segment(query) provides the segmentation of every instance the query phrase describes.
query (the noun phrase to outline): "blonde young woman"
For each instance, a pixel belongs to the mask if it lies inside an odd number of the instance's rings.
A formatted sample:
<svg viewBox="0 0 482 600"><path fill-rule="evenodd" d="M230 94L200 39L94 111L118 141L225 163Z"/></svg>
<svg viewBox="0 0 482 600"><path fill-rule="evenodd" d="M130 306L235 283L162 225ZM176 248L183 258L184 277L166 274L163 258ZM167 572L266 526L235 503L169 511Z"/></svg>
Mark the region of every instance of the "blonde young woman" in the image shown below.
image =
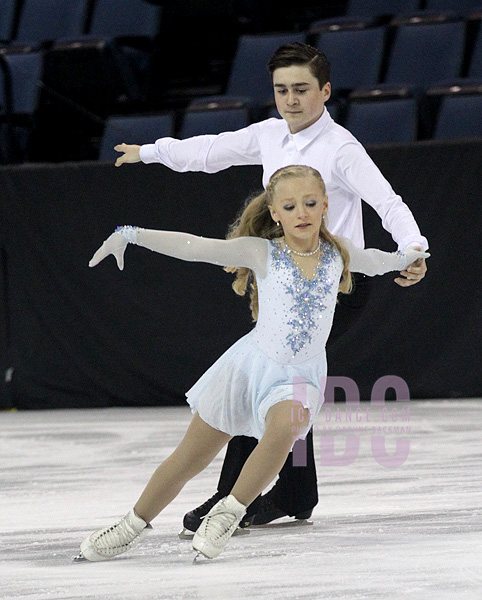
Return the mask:
<svg viewBox="0 0 482 600"><path fill-rule="evenodd" d="M93 267L111 253L115 256L119 269L123 269L124 252L129 242L172 257L221 265L237 274L233 289L242 296L250 285L252 311L256 326L223 354L185 395L194 415L182 441L173 453L157 468L133 509L115 525L95 532L82 541L80 559L100 561L120 554L135 546L151 529L150 523L177 495L188 481L204 469L232 437L238 435L254 436L260 441L246 462L230 494L218 502L204 518L193 539L193 549L210 559L219 555L236 529L248 506L279 473L296 439L305 437L323 403L323 383L327 375L325 344L330 331L338 291L349 293L351 285L350 271L373 275L402 270L419 258L426 258L430 254L410 249L403 253L387 253L375 249L361 250L345 239L337 239L328 232L324 223L328 202L324 183L318 171L307 166L289 166L278 170L271 177L265 192L248 202L243 212L231 229L227 240L207 239L184 233L149 230L128 226L118 228L95 253L89 265Z"/></svg>

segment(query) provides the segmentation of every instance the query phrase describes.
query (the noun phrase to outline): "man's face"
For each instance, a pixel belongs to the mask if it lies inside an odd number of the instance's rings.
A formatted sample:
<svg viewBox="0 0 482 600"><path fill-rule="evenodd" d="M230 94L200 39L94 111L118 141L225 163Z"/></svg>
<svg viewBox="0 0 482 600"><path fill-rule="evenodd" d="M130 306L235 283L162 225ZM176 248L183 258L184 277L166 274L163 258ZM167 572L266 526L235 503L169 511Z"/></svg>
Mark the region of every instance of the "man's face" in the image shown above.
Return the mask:
<svg viewBox="0 0 482 600"><path fill-rule="evenodd" d="M326 83L320 91L318 81L311 72L309 67L304 65L291 65L293 66L278 68L273 73L273 81L275 101L278 111L288 124L291 133L296 133L308 127L318 120L323 112L325 102L329 99L331 92L331 83Z"/></svg>

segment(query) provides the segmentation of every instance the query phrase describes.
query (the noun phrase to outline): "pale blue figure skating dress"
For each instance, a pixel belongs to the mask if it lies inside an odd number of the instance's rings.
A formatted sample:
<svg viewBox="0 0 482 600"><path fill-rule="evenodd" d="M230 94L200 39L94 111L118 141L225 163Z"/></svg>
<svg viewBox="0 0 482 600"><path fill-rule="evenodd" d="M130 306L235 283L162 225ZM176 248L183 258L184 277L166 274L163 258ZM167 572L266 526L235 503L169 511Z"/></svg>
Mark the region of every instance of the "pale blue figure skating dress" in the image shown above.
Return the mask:
<svg viewBox="0 0 482 600"><path fill-rule="evenodd" d="M283 400L295 400L309 409L311 421L317 416L323 403L324 382L327 372L325 346L331 328L340 278L343 266L340 255L329 243L322 244L320 262L313 280L305 278L294 262L289 251L275 240L270 240L268 248L268 257L265 277L256 272L259 302L259 316L255 328L229 348L207 371L186 394L190 406L210 425L231 435L245 435L259 439L263 436L266 413L272 405Z"/></svg>
<svg viewBox="0 0 482 600"><path fill-rule="evenodd" d="M242 237L229 240L208 239L184 233L141 229L136 228L137 234L135 243L155 251L184 260L251 269L255 274L258 288L259 316L255 328L235 343L214 363L186 394L189 405L209 425L233 436L244 435L260 439L264 433L266 415L270 407L283 400L294 400L309 409L310 421L299 437L304 437L320 410L324 399L324 390L327 373L325 346L331 329L340 279L343 269L343 261L337 249L328 242L322 241L318 267L312 279L306 278L295 264L291 250L279 239L270 240L253 237ZM350 254L350 271L364 273L371 276L404 269L415 260L430 255L410 249L403 253L390 253L374 249L359 249L346 238L338 238Z"/></svg>

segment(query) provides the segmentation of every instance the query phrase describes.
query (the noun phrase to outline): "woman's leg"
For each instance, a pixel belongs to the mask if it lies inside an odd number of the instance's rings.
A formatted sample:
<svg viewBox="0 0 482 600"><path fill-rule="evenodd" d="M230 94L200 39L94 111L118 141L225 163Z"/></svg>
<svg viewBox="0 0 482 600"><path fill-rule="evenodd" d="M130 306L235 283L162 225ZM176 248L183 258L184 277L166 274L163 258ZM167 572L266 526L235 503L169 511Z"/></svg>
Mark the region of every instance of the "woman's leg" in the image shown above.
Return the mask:
<svg viewBox="0 0 482 600"><path fill-rule="evenodd" d="M202 420L196 412L185 435L179 445L169 457L157 468L140 497L134 508L136 514L148 523L158 515L179 493L186 483L205 468L231 438L228 434L215 429Z"/></svg>
<svg viewBox="0 0 482 600"><path fill-rule="evenodd" d="M238 501L247 506L271 483L283 466L295 439L300 433L308 429L309 417L309 410L305 408L298 402L287 400L275 404L267 411L265 432L262 438L247 460L231 492Z"/></svg>
<svg viewBox="0 0 482 600"><path fill-rule="evenodd" d="M231 439L229 435L210 427L196 413L183 439L176 449L156 470L134 508L114 525L99 530L88 536L80 545L80 555L74 560L104 561L124 553L137 545L152 528L150 522L163 508L169 504L180 491L186 482L205 468L220 450Z"/></svg>

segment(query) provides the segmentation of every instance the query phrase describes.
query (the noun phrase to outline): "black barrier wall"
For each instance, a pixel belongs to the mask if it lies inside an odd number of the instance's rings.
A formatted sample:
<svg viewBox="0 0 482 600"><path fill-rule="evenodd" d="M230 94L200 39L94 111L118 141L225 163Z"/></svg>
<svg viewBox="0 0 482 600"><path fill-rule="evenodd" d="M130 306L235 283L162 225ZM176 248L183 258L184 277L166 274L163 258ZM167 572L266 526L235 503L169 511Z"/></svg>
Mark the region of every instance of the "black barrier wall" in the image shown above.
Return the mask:
<svg viewBox="0 0 482 600"><path fill-rule="evenodd" d="M95 407L115 405L162 405L183 403L184 393L223 351L252 327L247 299L237 297L231 289L232 276L215 266L174 260L133 246L127 249L125 271L119 272L112 257L90 270L87 264L94 251L119 223L185 231L209 237L222 237L246 196L260 188L261 168L253 167L233 168L214 175L198 173L177 174L157 165L130 165L117 169L108 163L57 164L0 168L0 265L2 318L0 322L1 382L0 406L24 408ZM478 238L482 229L480 204L482 140L463 143L425 143L370 149L370 154L397 191L409 205L430 245L429 271L423 282L406 290L396 285L392 273L375 279L374 293L361 321L328 352L329 374L350 377L357 383L362 399L369 399L373 385L381 376L396 375L407 381L412 398L481 397L480 344L481 340ZM394 251L394 245L375 212L365 207L366 245Z"/></svg>

